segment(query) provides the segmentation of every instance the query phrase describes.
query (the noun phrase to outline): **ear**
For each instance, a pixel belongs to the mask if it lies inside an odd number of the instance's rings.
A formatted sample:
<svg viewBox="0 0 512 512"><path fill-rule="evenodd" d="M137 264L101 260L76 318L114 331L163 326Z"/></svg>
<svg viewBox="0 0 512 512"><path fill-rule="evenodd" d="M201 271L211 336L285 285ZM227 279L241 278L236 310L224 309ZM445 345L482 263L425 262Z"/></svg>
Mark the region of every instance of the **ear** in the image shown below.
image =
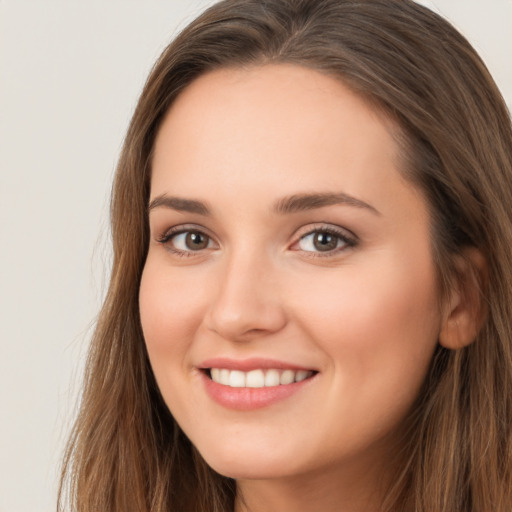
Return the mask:
<svg viewBox="0 0 512 512"><path fill-rule="evenodd" d="M457 255L455 261L455 267L454 284L445 303L443 314L443 321L439 337L440 344L449 349L460 349L472 343L475 339L485 320L487 313L484 291L487 284L487 263L481 252L475 248L467 248L461 255Z"/></svg>

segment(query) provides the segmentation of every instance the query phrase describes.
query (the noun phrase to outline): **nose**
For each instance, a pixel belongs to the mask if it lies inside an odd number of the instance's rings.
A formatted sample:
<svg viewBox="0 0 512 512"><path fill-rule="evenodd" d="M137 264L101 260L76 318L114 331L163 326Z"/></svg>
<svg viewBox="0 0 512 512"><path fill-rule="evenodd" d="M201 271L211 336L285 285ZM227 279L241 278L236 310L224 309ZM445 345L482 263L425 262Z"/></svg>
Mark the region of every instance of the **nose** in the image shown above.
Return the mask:
<svg viewBox="0 0 512 512"><path fill-rule="evenodd" d="M204 319L207 328L226 339L234 341L246 341L280 331L287 323L285 308L282 300L275 268L272 263L257 255L250 256L241 254L223 262L223 268L217 276L217 290Z"/></svg>

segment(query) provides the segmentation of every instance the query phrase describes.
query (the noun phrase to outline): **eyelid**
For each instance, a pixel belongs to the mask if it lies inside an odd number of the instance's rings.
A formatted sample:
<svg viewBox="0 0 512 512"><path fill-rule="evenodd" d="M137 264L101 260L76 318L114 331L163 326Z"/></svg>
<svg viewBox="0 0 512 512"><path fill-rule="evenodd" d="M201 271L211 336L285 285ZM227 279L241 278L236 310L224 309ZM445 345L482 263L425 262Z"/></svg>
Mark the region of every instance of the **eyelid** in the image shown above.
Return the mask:
<svg viewBox="0 0 512 512"><path fill-rule="evenodd" d="M169 239L173 236L177 234L190 231L194 231L203 232L206 234L208 234L206 229L201 226L193 224L181 224L176 226L167 227L155 234L155 239L159 242L163 242Z"/></svg>
<svg viewBox="0 0 512 512"><path fill-rule="evenodd" d="M336 225L328 223L316 223L300 227L294 236L294 240L289 249L296 251L301 251L309 257L331 257L356 246L359 242L359 238L352 232L346 228ZM218 248L219 244L209 230L203 226L196 224L182 224L167 228L161 232L161 234L155 236L155 240L160 244L164 245L166 249L173 253L184 256L190 256L199 255L211 248L207 248L195 251L191 250L184 251L167 245L170 240L177 235L189 232L198 232L208 237L210 241L214 244L214 248ZM337 237L343 241L345 245L343 247L334 249L329 251L304 251L299 248L296 249L292 248L307 236L319 232L324 232L329 233Z"/></svg>
<svg viewBox="0 0 512 512"><path fill-rule="evenodd" d="M217 247L219 245L214 236L210 234L209 230L200 225L194 224L182 224L167 228L159 234L155 235L155 241L163 246L172 253L183 256L191 256L198 255L212 248L207 248L195 251L191 250L184 251L170 246L169 242L176 236L184 233L193 232L200 233L207 237Z"/></svg>
<svg viewBox="0 0 512 512"><path fill-rule="evenodd" d="M356 246L359 242L359 238L352 232L346 228L328 223L316 223L312 225L305 226L298 230L295 236L295 240L292 245L291 248L298 245L301 240L310 235L323 232L332 234L342 240L345 244L345 246L328 251L302 251L305 254L309 257L331 257ZM301 251L299 248L291 250Z"/></svg>

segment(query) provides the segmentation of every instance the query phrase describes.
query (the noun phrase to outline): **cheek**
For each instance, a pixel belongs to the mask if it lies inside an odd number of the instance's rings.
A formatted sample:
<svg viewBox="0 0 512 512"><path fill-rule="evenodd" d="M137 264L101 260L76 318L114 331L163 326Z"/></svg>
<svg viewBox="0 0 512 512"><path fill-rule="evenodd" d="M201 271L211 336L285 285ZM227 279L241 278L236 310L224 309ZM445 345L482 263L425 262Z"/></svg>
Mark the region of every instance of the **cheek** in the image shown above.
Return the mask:
<svg viewBox="0 0 512 512"><path fill-rule="evenodd" d="M190 396L190 385L197 376L192 372L193 367L190 357L192 344L204 315L205 292L208 292L202 277L181 269L174 272L159 256L149 253L142 276L139 295L140 318L147 351L153 373L165 403L174 416L187 424L194 423L194 413L199 406L194 398Z"/></svg>
<svg viewBox="0 0 512 512"><path fill-rule="evenodd" d="M435 347L440 326L440 316L438 310L435 274L429 260L396 258L393 254L383 253L368 266L362 264L358 267L342 267L323 277L307 281L308 297L300 306L297 301L297 315L302 327L322 350L329 354L333 373L340 384L339 389L359 389L357 400L367 405L374 402L377 397L381 400L391 400L401 397L404 409L414 399L424 378ZM339 400L340 396L333 396L333 403Z"/></svg>
<svg viewBox="0 0 512 512"><path fill-rule="evenodd" d="M187 276L187 272L172 272L161 266L157 260L149 255L142 276L139 295L139 305L142 328L149 356L156 378L160 382L170 365L187 364L183 356L187 351L204 316L204 300L205 288L204 281L198 276L193 277Z"/></svg>

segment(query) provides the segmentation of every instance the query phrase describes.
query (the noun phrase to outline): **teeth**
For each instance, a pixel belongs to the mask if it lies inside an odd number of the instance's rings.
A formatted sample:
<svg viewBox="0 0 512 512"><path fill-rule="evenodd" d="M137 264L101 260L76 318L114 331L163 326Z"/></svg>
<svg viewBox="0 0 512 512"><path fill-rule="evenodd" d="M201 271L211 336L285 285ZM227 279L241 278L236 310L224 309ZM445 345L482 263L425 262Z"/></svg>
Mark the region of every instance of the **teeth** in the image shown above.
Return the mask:
<svg viewBox="0 0 512 512"><path fill-rule="evenodd" d="M278 370L270 369L272 370L267 370L267 371L265 375L265 383L264 383L266 387L276 386L280 384L280 375Z"/></svg>
<svg viewBox="0 0 512 512"><path fill-rule="evenodd" d="M304 370L300 370L296 372L295 378L295 382L299 382L303 380L304 380L310 376L311 372Z"/></svg>
<svg viewBox="0 0 512 512"><path fill-rule="evenodd" d="M226 384L227 385L229 385L229 379L230 371L226 369L220 369L219 374L219 382L222 382Z"/></svg>
<svg viewBox="0 0 512 512"><path fill-rule="evenodd" d="M300 382L312 376L314 372L306 370L302 370L294 371L289 369L285 370L270 369L266 370L260 369L252 370L248 372L218 368L210 368L210 374L211 378L214 382L231 387L244 387L253 388L270 387L290 384L296 382Z"/></svg>
<svg viewBox="0 0 512 512"><path fill-rule="evenodd" d="M220 383L223 379L220 378L220 374L221 370L217 368L213 368L210 370L210 374L213 381Z"/></svg>
<svg viewBox="0 0 512 512"><path fill-rule="evenodd" d="M253 370L246 374L246 387L259 388L264 387L265 383L265 379L264 374L262 370Z"/></svg>
<svg viewBox="0 0 512 512"><path fill-rule="evenodd" d="M246 381L246 375L245 373L241 371L234 370L229 373L229 386L232 387L245 387Z"/></svg>
<svg viewBox="0 0 512 512"><path fill-rule="evenodd" d="M283 385L290 384L294 382L295 376L295 372L291 370L284 370L280 377L280 384Z"/></svg>

